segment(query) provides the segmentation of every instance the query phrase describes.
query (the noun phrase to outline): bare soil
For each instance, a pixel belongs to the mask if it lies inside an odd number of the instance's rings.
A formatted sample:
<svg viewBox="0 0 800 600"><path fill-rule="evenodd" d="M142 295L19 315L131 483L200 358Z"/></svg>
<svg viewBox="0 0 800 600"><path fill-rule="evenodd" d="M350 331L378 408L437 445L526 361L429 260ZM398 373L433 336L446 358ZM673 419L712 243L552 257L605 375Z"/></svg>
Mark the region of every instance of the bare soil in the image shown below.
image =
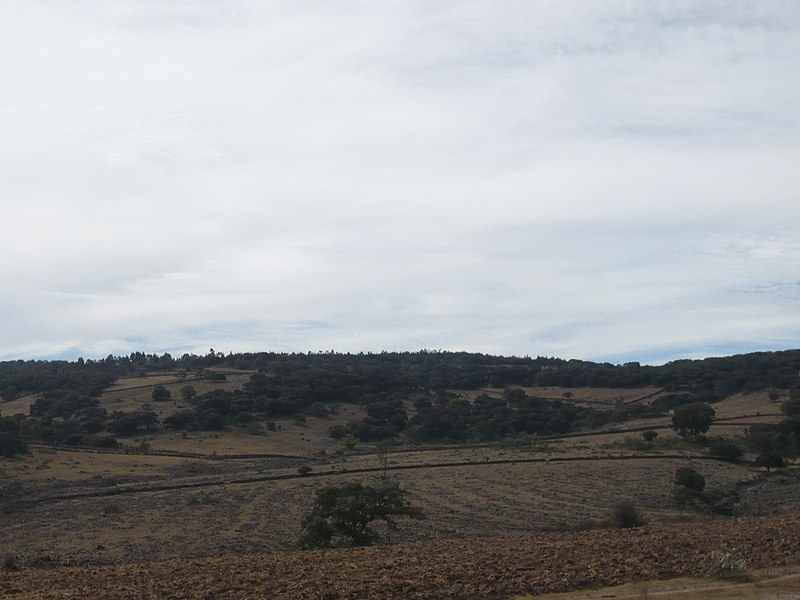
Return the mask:
<svg viewBox="0 0 800 600"><path fill-rule="evenodd" d="M105 566L40 569L0 573L1 597L22 600L45 598L220 598L375 599L386 598L449 599L506 598L515 594L541 594L679 577L704 577L714 568L712 552L726 549L750 560L752 568L800 565L800 517L743 518L734 522L662 524L631 530L599 530L584 532L544 533L463 540L449 539L362 549L227 556L207 559Z"/></svg>

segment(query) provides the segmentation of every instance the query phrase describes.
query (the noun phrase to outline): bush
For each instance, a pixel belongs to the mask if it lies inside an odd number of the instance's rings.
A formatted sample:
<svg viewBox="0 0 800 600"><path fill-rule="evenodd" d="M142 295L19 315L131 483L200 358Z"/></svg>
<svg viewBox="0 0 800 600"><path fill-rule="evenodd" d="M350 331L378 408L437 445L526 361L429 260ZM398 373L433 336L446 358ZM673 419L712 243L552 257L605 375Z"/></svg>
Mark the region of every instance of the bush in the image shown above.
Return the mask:
<svg viewBox="0 0 800 600"><path fill-rule="evenodd" d="M257 422L252 422L247 425L246 429L246 433L250 435L264 435L264 428L262 424Z"/></svg>
<svg viewBox="0 0 800 600"><path fill-rule="evenodd" d="M642 514L632 501L628 500L624 500L614 506L611 515L611 523L614 527L621 528L633 528L642 526L646 524L646 520Z"/></svg>
<svg viewBox="0 0 800 600"><path fill-rule="evenodd" d="M6 554L3 558L2 564L4 570L9 571L15 571L19 570L19 566L17 562L16 556L12 554Z"/></svg>
<svg viewBox="0 0 800 600"><path fill-rule="evenodd" d="M746 579L746 569L750 562L748 559L738 554L734 551L715 551L711 553L706 557L707 569L712 577L720 579Z"/></svg>
<svg viewBox="0 0 800 600"><path fill-rule="evenodd" d="M709 453L713 456L732 461L738 461L741 457L743 453L743 449L733 441L725 439L718 439L711 442L709 449Z"/></svg>
<svg viewBox="0 0 800 600"><path fill-rule="evenodd" d="M800 398L796 398L792 397L791 399L785 401L781 404L780 409L785 415L789 416L793 416L800 415Z"/></svg>
<svg viewBox="0 0 800 600"><path fill-rule="evenodd" d="M658 434L656 431L652 430L648 430L641 433L642 437L646 442L652 442L657 438Z"/></svg>
<svg viewBox="0 0 800 600"><path fill-rule="evenodd" d="M0 432L0 454L7 458L11 458L19 454L25 454L29 452L28 444L21 438L13 433L5 432Z"/></svg>
<svg viewBox="0 0 800 600"><path fill-rule="evenodd" d="M348 434L349 430L345 426L341 425L335 425L330 427L329 427L327 432L329 437L333 438L338 440L344 438Z"/></svg>
<svg viewBox="0 0 800 600"><path fill-rule="evenodd" d="M172 397L171 392L161 385L156 385L152 391L151 396L154 401L158 402L171 400Z"/></svg>
<svg viewBox="0 0 800 600"><path fill-rule="evenodd" d="M684 488L690 489L698 492L702 492L705 486L706 481L704 476L695 470L689 467L679 467L675 473L675 484Z"/></svg>

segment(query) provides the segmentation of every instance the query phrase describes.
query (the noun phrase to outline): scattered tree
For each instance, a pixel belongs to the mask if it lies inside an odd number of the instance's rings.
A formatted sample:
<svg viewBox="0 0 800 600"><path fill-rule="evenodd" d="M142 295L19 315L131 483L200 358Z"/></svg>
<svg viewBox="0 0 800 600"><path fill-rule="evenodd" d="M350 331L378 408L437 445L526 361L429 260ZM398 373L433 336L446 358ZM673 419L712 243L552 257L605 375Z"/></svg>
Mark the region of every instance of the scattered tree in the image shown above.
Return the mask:
<svg viewBox="0 0 800 600"><path fill-rule="evenodd" d="M420 507L413 506L407 498L407 492L399 487L398 483L384 480L375 485L366 485L359 482L352 482L322 487L315 492L315 500L311 511L302 521L303 530L297 545L302 549L365 546L374 544L380 536L368 526L375 521L383 521L390 531L397 528L395 518L402 517L421 519L426 517Z"/></svg>
<svg viewBox="0 0 800 600"><path fill-rule="evenodd" d="M762 453L754 461L754 466L765 467L769 473L771 468L781 468L785 466L785 461L780 455L773 453Z"/></svg>
<svg viewBox="0 0 800 600"><path fill-rule="evenodd" d="M694 436L707 432L715 416L715 409L706 403L690 403L676 407L672 419L672 423L673 429L683 436L689 434Z"/></svg>
<svg viewBox="0 0 800 600"><path fill-rule="evenodd" d="M186 385L181 388L180 392L182 398L186 401L190 401L194 399L197 395L197 391L195 389L192 385Z"/></svg>
<svg viewBox="0 0 800 600"><path fill-rule="evenodd" d="M151 395L152 399L157 402L170 400L172 397L171 392L161 385L158 385L153 388Z"/></svg>
<svg viewBox="0 0 800 600"><path fill-rule="evenodd" d="M679 467L675 473L675 485L693 490L697 492L702 492L705 487L706 481L704 476L695 470L689 467Z"/></svg>
<svg viewBox="0 0 800 600"><path fill-rule="evenodd" d="M641 433L642 437L646 442L652 442L657 438L658 434L656 431L652 430L648 430Z"/></svg>

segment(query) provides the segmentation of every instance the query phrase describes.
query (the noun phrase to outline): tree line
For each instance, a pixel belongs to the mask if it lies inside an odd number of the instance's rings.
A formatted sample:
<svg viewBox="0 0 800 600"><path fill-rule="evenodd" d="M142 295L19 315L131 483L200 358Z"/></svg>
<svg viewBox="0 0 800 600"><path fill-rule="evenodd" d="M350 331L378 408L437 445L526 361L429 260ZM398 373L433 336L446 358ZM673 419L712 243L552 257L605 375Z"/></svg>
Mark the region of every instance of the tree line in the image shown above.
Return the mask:
<svg viewBox="0 0 800 600"><path fill-rule="evenodd" d="M714 359L674 361L661 366L643 366L633 362L620 365L544 357L504 357L476 353L433 351L342 354L333 352L225 354L211 350L205 355L184 354L180 357L135 352L130 355L72 361L0 361L0 392L6 401L25 395L36 395L30 414L1 420L0 433L10 447L18 439L82 445L113 446L118 438L157 428L215 430L265 419L309 416L324 417L343 403L362 404L368 416L331 430L333 437L353 436L362 441L382 440L403 434L416 441L489 441L515 435L562 433L651 414L663 414L682 405L713 402L734 393L766 388L800 388L800 350L754 353ZM205 374L211 381L225 379L216 369L235 368L254 372L242 389L198 394L185 385L188 408L160 422L152 410L110 412L99 405L98 396L120 376L162 372ZM651 404L619 405L609 412L580 407L571 402L527 396L522 386L622 387L657 386L668 391ZM782 429L763 431L756 428L753 439L769 440L772 447L794 445L797 432L789 423ZM450 390L474 390L484 388L504 389L503 394L482 394L471 402ZM155 395L153 401L169 399Z"/></svg>

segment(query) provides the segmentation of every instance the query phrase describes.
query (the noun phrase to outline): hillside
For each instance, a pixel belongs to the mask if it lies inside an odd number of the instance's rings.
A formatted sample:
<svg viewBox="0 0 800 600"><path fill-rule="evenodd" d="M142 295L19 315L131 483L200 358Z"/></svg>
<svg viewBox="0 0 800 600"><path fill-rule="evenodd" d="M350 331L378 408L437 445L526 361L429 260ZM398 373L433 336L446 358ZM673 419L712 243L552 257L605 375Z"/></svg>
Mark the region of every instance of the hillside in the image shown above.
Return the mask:
<svg viewBox="0 0 800 600"><path fill-rule="evenodd" d="M214 355L176 359L141 354L95 361L0 363L0 381L9 398L0 403L0 441L17 440L23 447L0 460L0 549L7 583L17 597L44 597L48 588L70 598L120 582L110 597L124 597L134 586L142 597L262 597L265 590L288 597L499 597L511 593L554 591L703 572L703 557L716 549L745 546L754 569L800 563L795 542L800 485L792 463L800 452L792 409L797 399L799 353L791 351L647 367L448 353L415 353L376 355ZM405 524L374 549L305 554L293 552L302 519L319 487L353 481L378 482L385 476L397 481L429 519ZM698 405L712 407L714 416L706 435L678 435L672 424L676 408ZM611 507L630 499L648 519L648 528L625 532L606 529ZM676 494L675 472L686 466L703 476L706 490L688 502ZM752 462L766 451L777 451L789 465L775 474ZM601 546L616 549L602 564L586 549ZM375 565L373 574L351 575L346 564ZM461 567L457 559L472 556L487 567ZM603 386L578 385L592 376ZM654 556L670 556L670 563L656 564ZM546 561L536 548L549 548ZM229 569L245 580L237 585ZM340 595L324 595L325 585Z"/></svg>

